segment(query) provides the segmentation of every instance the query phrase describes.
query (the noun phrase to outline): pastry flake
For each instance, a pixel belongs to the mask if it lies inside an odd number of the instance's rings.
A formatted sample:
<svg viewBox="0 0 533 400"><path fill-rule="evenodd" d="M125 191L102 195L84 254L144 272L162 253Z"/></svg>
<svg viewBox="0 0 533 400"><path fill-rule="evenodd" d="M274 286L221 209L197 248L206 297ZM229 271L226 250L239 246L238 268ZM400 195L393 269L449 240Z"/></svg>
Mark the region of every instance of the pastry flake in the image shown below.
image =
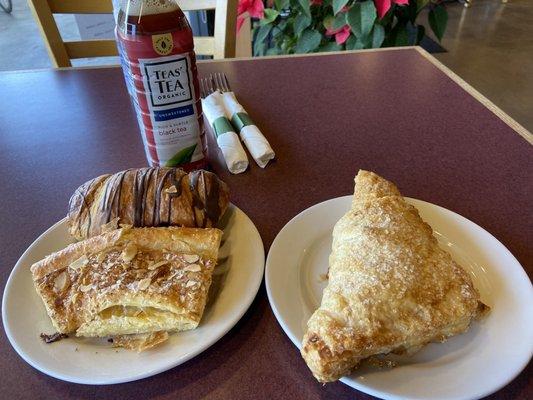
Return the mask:
<svg viewBox="0 0 533 400"><path fill-rule="evenodd" d="M120 347L135 351L140 352L147 350L156 346L168 340L169 336L168 332L164 331L160 331L156 332L114 336L112 339L113 347Z"/></svg>
<svg viewBox="0 0 533 400"><path fill-rule="evenodd" d="M351 372L362 360L374 355L393 353L413 353L429 342L445 340L449 337L466 331L472 319L483 313L487 306L480 302L479 295L467 273L438 244L431 227L421 219L416 208L406 202L394 184L369 171L360 171L355 179L355 190L351 210L340 219L334 227L332 251L329 260L329 282L323 293L321 305L309 319L303 341L301 353L316 379L322 382L334 381Z"/></svg>

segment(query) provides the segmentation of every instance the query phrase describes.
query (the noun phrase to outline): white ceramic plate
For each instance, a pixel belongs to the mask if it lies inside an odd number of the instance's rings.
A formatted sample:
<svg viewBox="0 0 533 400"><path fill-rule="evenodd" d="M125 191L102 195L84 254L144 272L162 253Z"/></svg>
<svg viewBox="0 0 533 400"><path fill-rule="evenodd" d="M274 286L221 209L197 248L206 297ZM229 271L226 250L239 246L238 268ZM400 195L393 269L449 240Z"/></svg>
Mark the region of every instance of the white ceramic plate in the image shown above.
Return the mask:
<svg viewBox="0 0 533 400"><path fill-rule="evenodd" d="M227 260L216 267L208 303L199 327L195 330L173 334L167 342L153 349L140 353L114 348L103 340L91 340L72 337L47 345L38 337L41 332L52 333L54 330L43 305L34 288L29 266L47 255L64 247L73 241L68 234L65 219L55 224L40 236L25 252L15 266L9 278L5 289L2 306L3 323L10 342L19 355L32 366L44 373L62 380L85 384L111 384L131 381L154 375L181 364L202 352L228 332L239 320L252 303L262 281L264 266L264 248L260 235L251 220L238 207L230 206L223 222L224 235L219 257Z"/></svg>
<svg viewBox="0 0 533 400"><path fill-rule="evenodd" d="M516 377L527 364L533 354L533 320L531 312L533 301L533 288L526 274L516 259L497 239L476 224L457 214L441 207L420 200L406 199L418 209L422 218L432 226L441 245L470 273L483 301L493 308L487 318L480 322L475 322L467 333L450 339L446 343L430 344L412 357L389 356L397 362L397 368L383 369L366 365L340 380L344 383L368 394L387 399L469 399L480 398L496 391ZM293 343L300 348L307 321L314 310L319 306L325 282L320 276L326 273L331 246L331 235L334 224L349 209L352 196L346 196L320 203L304 211L290 221L278 234L272 245L267 258L265 280L269 301L280 324Z"/></svg>

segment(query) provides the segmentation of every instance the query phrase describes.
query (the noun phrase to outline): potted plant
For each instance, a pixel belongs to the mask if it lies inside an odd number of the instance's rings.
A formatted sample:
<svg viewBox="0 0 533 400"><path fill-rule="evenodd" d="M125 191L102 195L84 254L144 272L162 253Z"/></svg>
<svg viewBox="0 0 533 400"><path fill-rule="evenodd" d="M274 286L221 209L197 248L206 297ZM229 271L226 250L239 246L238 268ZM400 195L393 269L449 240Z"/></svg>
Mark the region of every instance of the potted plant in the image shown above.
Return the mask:
<svg viewBox="0 0 533 400"><path fill-rule="evenodd" d="M422 9L429 8L428 17L429 25L439 42L442 38L447 24L447 13L441 0L269 0L266 8L261 0L239 0L238 27L246 14L255 19L253 52L255 56L349 50L412 45L419 44L425 34L425 28L417 22Z"/></svg>

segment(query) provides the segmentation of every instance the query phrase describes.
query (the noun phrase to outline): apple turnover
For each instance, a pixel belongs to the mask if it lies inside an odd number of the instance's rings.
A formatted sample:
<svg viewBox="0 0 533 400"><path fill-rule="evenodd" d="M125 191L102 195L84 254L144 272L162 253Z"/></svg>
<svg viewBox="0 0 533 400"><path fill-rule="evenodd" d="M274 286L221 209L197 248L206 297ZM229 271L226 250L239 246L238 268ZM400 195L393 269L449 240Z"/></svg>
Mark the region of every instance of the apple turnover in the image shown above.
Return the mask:
<svg viewBox="0 0 533 400"><path fill-rule="evenodd" d="M329 260L329 280L320 305L308 322L302 345L301 353L316 379L322 382L334 381L354 370L362 360L375 355L391 353L413 353L429 342L445 340L449 337L466 331L472 321L486 309L468 274L438 244L431 227L421 219L416 208L406 202L394 184L371 172L360 171L355 179L355 192L351 208L334 226L332 251Z"/></svg>

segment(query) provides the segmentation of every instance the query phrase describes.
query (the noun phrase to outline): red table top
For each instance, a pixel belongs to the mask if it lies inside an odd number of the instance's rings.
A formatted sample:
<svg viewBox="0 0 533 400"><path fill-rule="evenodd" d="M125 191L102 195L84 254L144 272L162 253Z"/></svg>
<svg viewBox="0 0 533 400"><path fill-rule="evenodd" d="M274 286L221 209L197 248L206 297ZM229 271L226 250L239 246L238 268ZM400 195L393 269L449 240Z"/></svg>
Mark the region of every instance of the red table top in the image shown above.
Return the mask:
<svg viewBox="0 0 533 400"><path fill-rule="evenodd" d="M412 49L264 59L208 62L199 64L200 75L224 71L239 99L268 138L278 158L264 170L253 164L245 174L230 176L216 151L210 151L211 166L230 187L233 202L246 212L258 227L267 251L276 234L295 214L320 201L352 193L354 176L359 168L373 170L396 183L404 195L438 204L459 213L490 231L517 257L530 277L533 272L533 248L530 244L533 227L533 150L524 137L529 133L502 120L419 51ZM1 290L19 256L38 235L65 215L68 199L78 185L95 176L146 164L139 133L119 68L100 68L0 73L0 181L2 205L0 213ZM141 381L111 386L84 386L62 382L38 372L24 362L10 346L2 328L0 335L1 394L9 399L126 398L170 399L182 398L237 399L257 398L362 399L371 397L337 382L323 386L314 380L297 351L274 319L263 286L249 311L229 333L201 355L169 371ZM531 363L520 376L490 398L521 399L533 397Z"/></svg>

